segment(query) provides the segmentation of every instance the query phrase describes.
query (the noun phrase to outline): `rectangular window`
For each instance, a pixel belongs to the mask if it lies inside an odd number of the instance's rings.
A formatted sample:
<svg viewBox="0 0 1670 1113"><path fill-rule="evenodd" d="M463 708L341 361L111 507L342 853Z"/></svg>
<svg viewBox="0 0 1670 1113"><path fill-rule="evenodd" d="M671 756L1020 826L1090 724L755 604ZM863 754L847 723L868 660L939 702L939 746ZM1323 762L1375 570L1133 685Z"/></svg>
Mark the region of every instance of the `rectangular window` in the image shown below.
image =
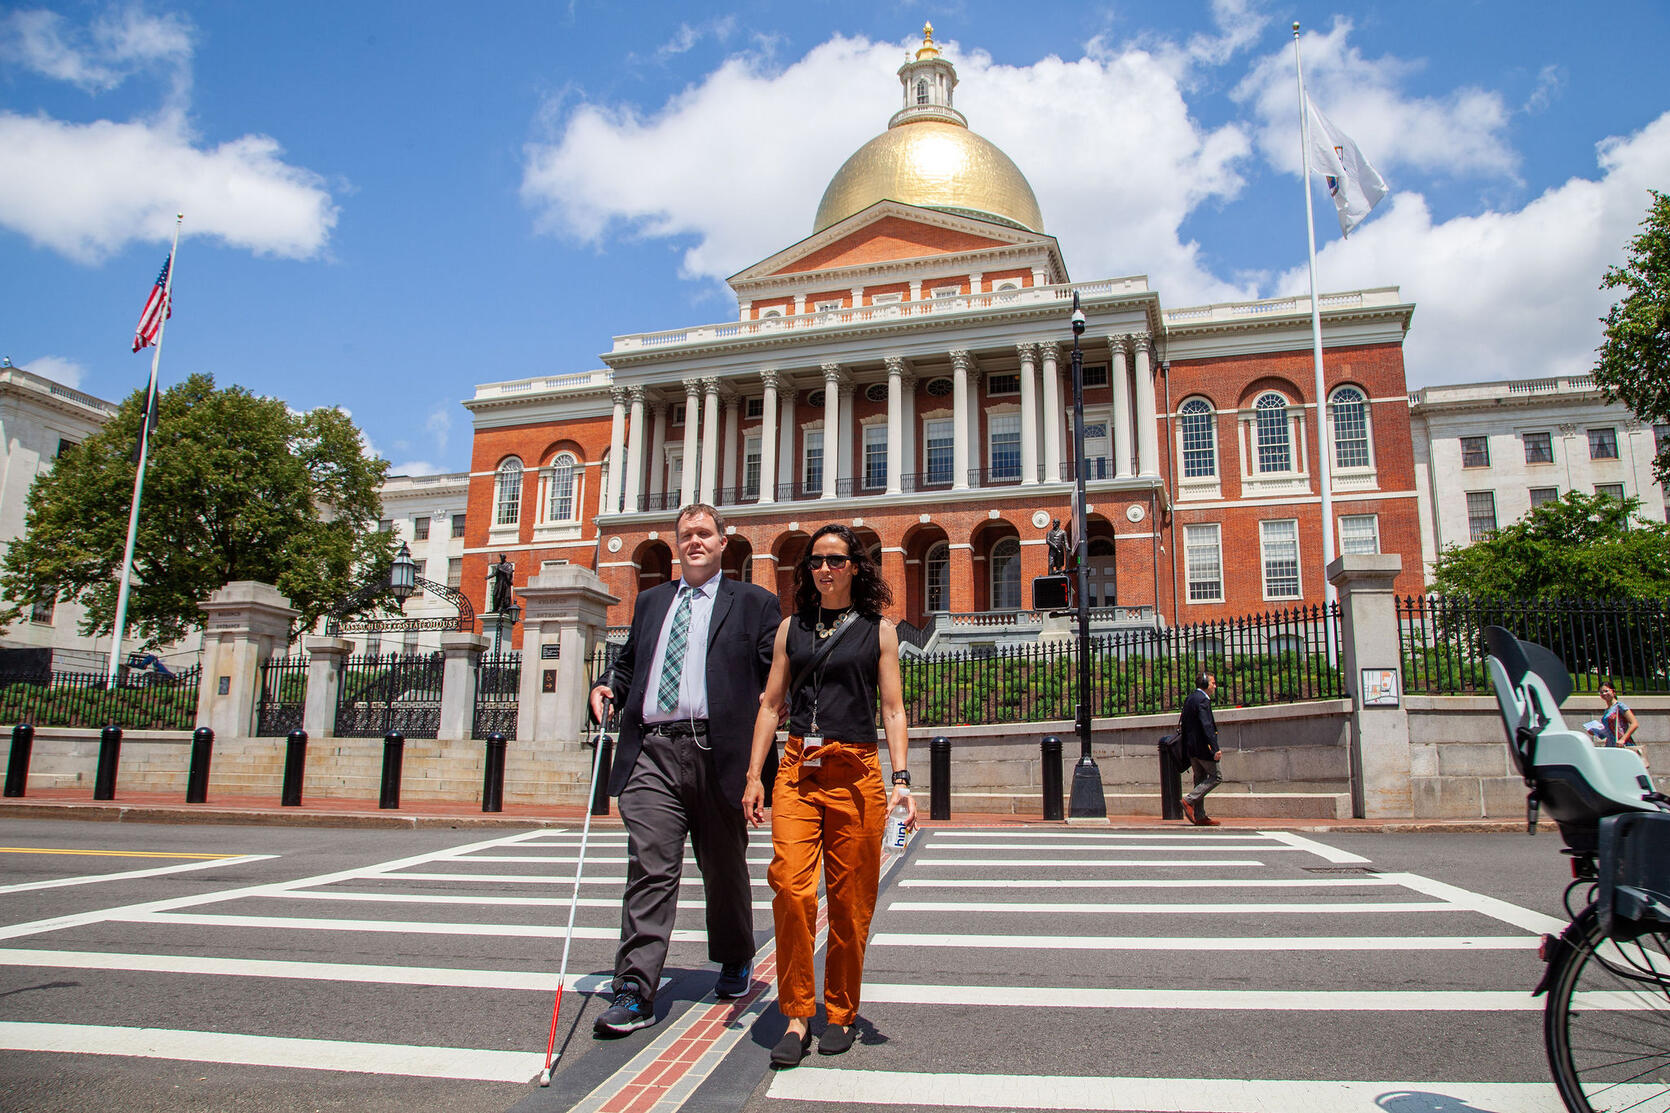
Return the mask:
<svg viewBox="0 0 1670 1113"><path fill-rule="evenodd" d="M763 397L751 397L746 399L744 403L745 413L745 419L758 419L763 417L764 402Z"/></svg>
<svg viewBox="0 0 1670 1113"><path fill-rule="evenodd" d="M961 296L962 290L960 286L942 286L932 288L931 295L935 298L947 298Z"/></svg>
<svg viewBox="0 0 1670 1113"><path fill-rule="evenodd" d="M1535 487L1529 489L1530 505L1533 510L1546 503L1558 501L1559 495L1558 487Z"/></svg>
<svg viewBox="0 0 1670 1113"><path fill-rule="evenodd" d="M1625 498L1624 484L1618 483L1613 484L1595 484L1595 494L1621 501Z"/></svg>
<svg viewBox="0 0 1670 1113"><path fill-rule="evenodd" d="M393 523L391 519L381 519L378 524L378 532L386 533L392 531L393 527Z"/></svg>
<svg viewBox="0 0 1670 1113"><path fill-rule="evenodd" d="M1190 602L1221 602L1223 598L1223 587L1221 548L1221 525L1213 524L1190 525L1184 526L1184 540L1188 598Z"/></svg>
<svg viewBox="0 0 1670 1113"><path fill-rule="evenodd" d="M756 433L745 438L744 449L743 490L743 499L757 499L760 491L761 447L761 436Z"/></svg>
<svg viewBox="0 0 1670 1113"><path fill-rule="evenodd" d="M1591 428L1587 430L1591 459L1618 459L1617 431L1611 427Z"/></svg>
<svg viewBox="0 0 1670 1113"><path fill-rule="evenodd" d="M676 403L671 407L670 424L675 425L680 425L684 424L686 416L686 403Z"/></svg>
<svg viewBox="0 0 1670 1113"><path fill-rule="evenodd" d="M56 452L56 457L62 457L67 451L75 446L77 442L68 440L60 437Z"/></svg>
<svg viewBox="0 0 1670 1113"><path fill-rule="evenodd" d="M462 558L449 558L447 570L447 586L457 588L461 586Z"/></svg>
<svg viewBox="0 0 1670 1113"><path fill-rule="evenodd" d="M1490 466L1488 438L1483 436L1460 437L1462 468L1481 468Z"/></svg>
<svg viewBox="0 0 1670 1113"><path fill-rule="evenodd" d="M843 303L839 300L816 301L814 308L815 312L831 312L841 310Z"/></svg>
<svg viewBox="0 0 1670 1113"><path fill-rule="evenodd" d="M952 420L936 420L924 421L924 466L926 483L933 485L953 483L954 435L954 424Z"/></svg>
<svg viewBox="0 0 1670 1113"><path fill-rule="evenodd" d="M1082 374L1084 387L1106 387L1109 383L1109 368L1105 365L1097 365L1083 368Z"/></svg>
<svg viewBox="0 0 1670 1113"><path fill-rule="evenodd" d="M1377 514L1340 516L1339 520L1340 550L1342 554L1374 554L1380 552Z"/></svg>
<svg viewBox="0 0 1670 1113"><path fill-rule="evenodd" d="M1297 520L1269 520L1260 522L1260 533L1265 599L1300 597L1300 585Z"/></svg>
<svg viewBox="0 0 1670 1113"><path fill-rule="evenodd" d="M1496 515L1493 491L1466 493L1470 542L1476 542L1484 539L1496 530Z"/></svg>
<svg viewBox="0 0 1670 1113"><path fill-rule="evenodd" d="M804 455L803 486L809 490L821 489L823 482L823 439L821 430L808 430L804 435Z"/></svg>
<svg viewBox="0 0 1670 1113"><path fill-rule="evenodd" d="M869 489L877 489L886 487L888 466L887 453L887 428L885 424L872 424L864 427L864 488Z"/></svg>
<svg viewBox="0 0 1670 1113"><path fill-rule="evenodd" d="M414 518L414 539L421 541L429 539L431 519L426 516Z"/></svg>
<svg viewBox="0 0 1670 1113"><path fill-rule="evenodd" d="M1670 445L1670 424L1660 424L1653 425L1654 439L1654 448L1655 456L1662 455Z"/></svg>
<svg viewBox="0 0 1670 1113"><path fill-rule="evenodd" d="M898 292L871 295L871 305L879 305L896 304L902 302L904 295Z"/></svg>
<svg viewBox="0 0 1670 1113"><path fill-rule="evenodd" d="M30 621L34 623L51 625L55 609L55 596L48 596L34 602L30 611Z"/></svg>
<svg viewBox="0 0 1670 1113"><path fill-rule="evenodd" d="M993 415L988 419L990 476L994 480L1018 480L1020 476L1020 418L1018 414Z"/></svg>
<svg viewBox="0 0 1670 1113"><path fill-rule="evenodd" d="M1551 432L1542 431L1522 434L1525 460L1527 464L1553 463Z"/></svg>
<svg viewBox="0 0 1670 1113"><path fill-rule="evenodd" d="M992 396L1017 395L1020 391L1020 378L1018 373L990 374L987 385L987 395Z"/></svg>
<svg viewBox="0 0 1670 1113"><path fill-rule="evenodd" d="M451 536L454 538L461 538L465 536L466 520L466 515L462 513L452 515L451 524Z"/></svg>

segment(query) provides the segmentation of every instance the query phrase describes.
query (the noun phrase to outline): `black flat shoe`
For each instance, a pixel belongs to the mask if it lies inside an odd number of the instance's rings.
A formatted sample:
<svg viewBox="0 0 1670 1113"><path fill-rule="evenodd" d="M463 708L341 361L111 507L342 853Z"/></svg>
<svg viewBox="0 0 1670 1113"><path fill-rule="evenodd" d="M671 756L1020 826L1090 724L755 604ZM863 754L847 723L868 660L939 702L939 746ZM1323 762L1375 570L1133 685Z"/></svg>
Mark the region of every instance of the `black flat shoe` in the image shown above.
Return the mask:
<svg viewBox="0 0 1670 1113"><path fill-rule="evenodd" d="M773 1049L770 1056L770 1061L773 1067L788 1068L797 1066L806 1054L810 1046L812 1037L809 1029L803 1034L797 1036L792 1030L785 1033Z"/></svg>
<svg viewBox="0 0 1670 1113"><path fill-rule="evenodd" d="M837 1055L848 1051L854 1042L855 1025L828 1025L819 1038L818 1050L821 1055Z"/></svg>

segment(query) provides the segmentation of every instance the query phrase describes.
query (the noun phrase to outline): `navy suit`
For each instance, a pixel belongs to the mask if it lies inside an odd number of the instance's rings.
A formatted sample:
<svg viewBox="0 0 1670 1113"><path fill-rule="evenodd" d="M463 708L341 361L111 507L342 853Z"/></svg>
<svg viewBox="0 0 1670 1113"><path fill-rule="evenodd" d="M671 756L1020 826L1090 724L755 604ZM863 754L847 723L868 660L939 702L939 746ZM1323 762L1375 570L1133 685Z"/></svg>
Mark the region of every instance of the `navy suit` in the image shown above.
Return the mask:
<svg viewBox="0 0 1670 1113"><path fill-rule="evenodd" d="M633 988L648 1001L655 997L674 925L686 834L690 838L703 879L710 960L723 964L747 962L754 953L752 894L746 859L747 830L741 806L760 695L768 677L781 610L777 596L763 588L721 576L716 586L707 636L705 675L708 718L697 733L648 731L641 717L646 691L660 679L649 676L666 616L681 586L677 581L656 586L638 596L628 639L607 680L620 712L617 755L608 791L617 797L629 838L629 862L614 986L617 991ZM769 785L777 762L774 748L764 776Z"/></svg>
<svg viewBox="0 0 1670 1113"><path fill-rule="evenodd" d="M1181 716L1181 727L1185 749L1189 756L1195 787L1185 798L1194 810L1197 823L1206 819L1204 798L1223 781L1215 755L1220 751L1210 698L1204 689L1197 687L1187 696Z"/></svg>

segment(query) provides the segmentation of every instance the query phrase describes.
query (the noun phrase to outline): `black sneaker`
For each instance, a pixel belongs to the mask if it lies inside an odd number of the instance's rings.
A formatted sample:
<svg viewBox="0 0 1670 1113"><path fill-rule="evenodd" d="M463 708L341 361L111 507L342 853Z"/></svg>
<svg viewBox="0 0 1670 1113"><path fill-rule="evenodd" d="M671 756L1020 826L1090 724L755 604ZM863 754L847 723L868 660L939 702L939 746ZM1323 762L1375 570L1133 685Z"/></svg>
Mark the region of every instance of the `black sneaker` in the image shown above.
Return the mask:
<svg viewBox="0 0 1670 1113"><path fill-rule="evenodd" d="M624 1036L634 1031L654 1025L657 1021L652 1004L648 1002L635 990L623 990L615 994L612 1005L597 1017L594 1023L594 1032L607 1036Z"/></svg>
<svg viewBox="0 0 1670 1113"><path fill-rule="evenodd" d="M727 963L722 965L720 974L714 986L714 994L719 999L733 999L745 996L751 989L752 961L736 963Z"/></svg>

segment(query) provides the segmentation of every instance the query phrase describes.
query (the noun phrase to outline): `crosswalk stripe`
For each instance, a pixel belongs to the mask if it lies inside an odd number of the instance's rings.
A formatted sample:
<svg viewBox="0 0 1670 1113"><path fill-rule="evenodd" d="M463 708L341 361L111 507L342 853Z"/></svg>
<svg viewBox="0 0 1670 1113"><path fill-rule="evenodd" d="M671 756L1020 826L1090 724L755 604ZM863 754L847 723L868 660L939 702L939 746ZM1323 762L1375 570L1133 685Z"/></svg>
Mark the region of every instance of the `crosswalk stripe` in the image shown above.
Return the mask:
<svg viewBox="0 0 1670 1113"><path fill-rule="evenodd" d="M573 875L549 875L427 872L379 873L375 878L399 881L418 881L525 884L572 885L574 881ZM603 885L624 885L628 879L623 875L613 876L593 876L582 874L581 880L582 886ZM680 879L680 885L701 886L702 878L685 876ZM762 878L751 878L751 884L756 887L767 887L767 882Z"/></svg>
<svg viewBox="0 0 1670 1113"><path fill-rule="evenodd" d="M924 867L986 867L1080 869L1093 867L1192 868L1215 867L1259 867L1267 864L1261 861L1237 859L1185 858L1061 860L1057 859L1014 859L992 858L965 859L957 858L921 858L913 864Z"/></svg>
<svg viewBox="0 0 1670 1113"><path fill-rule="evenodd" d="M1510 950L1537 949L1541 937L1527 935L1370 937L1366 936L1310 937L1284 936L1230 937L1192 937L1074 936L902 933L883 932L872 936L870 947L994 948L1028 950L1251 951L1337 951Z"/></svg>
<svg viewBox="0 0 1670 1113"><path fill-rule="evenodd" d="M1331 863L1340 864L1367 864L1370 859L1350 852L1335 848L1291 831L1272 831L1264 833L1271 839L1312 853Z"/></svg>
<svg viewBox="0 0 1670 1113"><path fill-rule="evenodd" d="M1552 933L1558 935L1567 927L1567 921L1516 905L1512 903L1412 873L1388 873L1381 875L1397 884L1427 896L1445 900L1457 906L1537 934Z"/></svg>
<svg viewBox="0 0 1670 1113"><path fill-rule="evenodd" d="M454 860L467 863L520 863L575 864L580 860L577 856L555 855L509 855L474 854L458 857ZM628 856L601 856L588 854L584 860L587 865L623 865L631 862ZM751 857L747 859L750 866L764 866L770 864L771 856Z"/></svg>
<svg viewBox="0 0 1670 1113"><path fill-rule="evenodd" d="M0 893L12 893L75 886L121 880L130 880L267 860L276 856L270 855L245 855L232 857L216 856L213 860L195 861L176 865L12 884L0 886Z"/></svg>
<svg viewBox="0 0 1670 1113"><path fill-rule="evenodd" d="M924 913L932 912L1021 913L1055 915L1066 913L1116 915L1178 914L1260 914L1425 913L1469 911L1445 902L1295 902L1273 903L1238 902L1208 903L1055 903L895 901L888 906L891 911Z"/></svg>
<svg viewBox="0 0 1670 1113"><path fill-rule="evenodd" d="M1393 886L1397 883L1378 876L1336 878L1156 878L1152 877L1080 879L1051 878L1001 879L948 879L944 878L902 879L896 884L901 887L938 888L1022 889L1091 888L1173 888L1178 889L1269 888L1353 888Z"/></svg>
<svg viewBox="0 0 1670 1113"><path fill-rule="evenodd" d="M163 1059L527 1084L543 1068L542 1055L535 1053L431 1046L349 1042L154 1028L0 1021L0 1046L10 1050L132 1056Z"/></svg>
<svg viewBox="0 0 1670 1113"><path fill-rule="evenodd" d="M864 1003L934 1006L974 1005L1015 1007L1120 1009L1349 1012L1360 1011L1543 1012L1546 1000L1532 996L1528 988L1506 991L1340 991L1117 989L1077 987L880 984L864 984L861 998Z"/></svg>
<svg viewBox="0 0 1670 1113"><path fill-rule="evenodd" d="M936 851L958 850L1022 850L1030 852L1044 850L1071 851L1142 851L1153 852L1162 848L1140 843L1110 843L1083 845L1072 843L1047 843L1037 842L1018 845L1002 842L952 842L935 839L932 844ZM1270 844L1266 843L1214 845L1192 845L1187 847L1165 848L1193 852L1247 852L1270 853L1301 852L1306 848ZM1065 866L1075 864L1071 859L1057 863Z"/></svg>
<svg viewBox="0 0 1670 1113"><path fill-rule="evenodd" d="M559 925L522 925L495 923L442 922L197 914L165 912L126 912L105 916L106 921L191 926L371 932L402 934L470 935L562 939L565 929ZM576 927L572 938L619 940L619 927ZM706 930L674 930L672 942L706 942Z"/></svg>
<svg viewBox="0 0 1670 1113"><path fill-rule="evenodd" d="M1385 1113L1390 1109L1487 1109L1495 1113L1555 1113L1563 1108L1552 1083L1493 1083L1462 1081L1337 1081L1057 1076L868 1071L806 1067L774 1074L768 1093L770 1099L899 1106L1082 1110L1120 1113ZM1626 1088L1619 1107L1657 1094L1659 1087L1646 1085Z"/></svg>
<svg viewBox="0 0 1670 1113"><path fill-rule="evenodd" d="M570 897L527 897L445 894L422 894L329 890L293 890L273 895L287 899L351 901L393 903L488 905L520 907L568 907L572 902L576 907L619 909L622 903L621 898L582 898L572 901ZM705 900L687 899L678 901L678 909L705 909ZM771 901L753 901L754 909L771 908Z"/></svg>
<svg viewBox="0 0 1670 1113"><path fill-rule="evenodd" d="M1082 832L1047 830L1004 831L975 829L971 830L932 830L929 835L935 843L971 839L1007 840L1021 842L1032 840L1071 840L1094 841L1139 840L1162 842L1167 841L1185 841L1202 844L1244 840L1272 841L1272 835L1267 832L1226 831L1219 833L1207 833L1196 831L1174 832L1126 831L1108 832Z"/></svg>

